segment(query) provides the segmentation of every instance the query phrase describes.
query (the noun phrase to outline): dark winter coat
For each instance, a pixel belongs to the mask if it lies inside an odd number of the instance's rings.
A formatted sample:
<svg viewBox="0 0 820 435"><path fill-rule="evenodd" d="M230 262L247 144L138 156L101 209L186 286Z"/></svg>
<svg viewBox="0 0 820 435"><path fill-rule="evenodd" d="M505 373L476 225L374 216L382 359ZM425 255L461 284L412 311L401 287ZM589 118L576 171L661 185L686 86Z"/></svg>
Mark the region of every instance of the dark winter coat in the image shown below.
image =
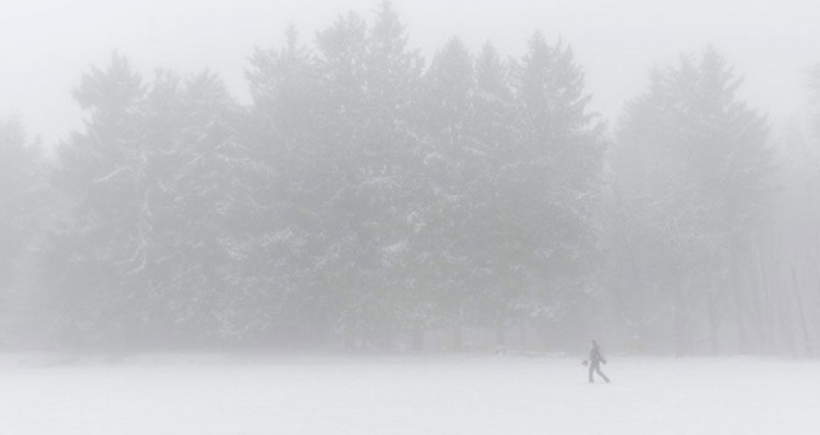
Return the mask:
<svg viewBox="0 0 820 435"><path fill-rule="evenodd" d="M596 365L602 362L606 365L606 360L601 352L600 347L596 344L594 344L590 352L590 363Z"/></svg>

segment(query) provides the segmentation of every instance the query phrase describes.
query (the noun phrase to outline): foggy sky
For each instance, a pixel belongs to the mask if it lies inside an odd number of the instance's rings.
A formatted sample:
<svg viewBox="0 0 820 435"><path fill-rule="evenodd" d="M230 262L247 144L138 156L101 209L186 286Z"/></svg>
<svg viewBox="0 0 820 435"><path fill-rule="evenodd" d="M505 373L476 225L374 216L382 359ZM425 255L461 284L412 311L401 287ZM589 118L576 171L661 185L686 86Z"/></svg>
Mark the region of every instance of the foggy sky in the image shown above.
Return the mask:
<svg viewBox="0 0 820 435"><path fill-rule="evenodd" d="M408 29L411 45L430 55L451 36L461 36L474 50L490 39L503 53L522 53L532 32L540 29L551 41L560 37L573 46L579 63L586 69L588 90L594 94L593 106L614 123L623 103L644 90L648 67L673 61L681 51L699 51L708 43L714 43L746 79L744 98L771 115L775 123L800 111L804 101L801 91L803 70L820 61L820 28L817 24L820 3L808 0L754 1L689 0L685 2L648 0L562 0L558 1L512 0L393 0ZM31 134L41 135L47 146L56 142L81 125L81 113L69 94L89 65L106 65L112 51L117 49L147 74L160 65L185 73L209 68L222 75L237 98L248 98L242 73L254 47L280 45L287 25L294 23L306 42L312 42L315 31L330 26L338 15L353 9L369 19L379 0L143 0L136 2L121 0L4 0L0 20L0 117L16 113Z"/></svg>

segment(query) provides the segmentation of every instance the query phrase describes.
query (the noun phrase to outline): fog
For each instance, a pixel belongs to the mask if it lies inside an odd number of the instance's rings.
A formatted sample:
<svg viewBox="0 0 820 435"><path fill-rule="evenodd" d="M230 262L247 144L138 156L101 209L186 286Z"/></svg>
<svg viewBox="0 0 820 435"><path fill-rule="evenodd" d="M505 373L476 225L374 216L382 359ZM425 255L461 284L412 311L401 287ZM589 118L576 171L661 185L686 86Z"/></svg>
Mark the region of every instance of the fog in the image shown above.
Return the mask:
<svg viewBox="0 0 820 435"><path fill-rule="evenodd" d="M696 433L802 433L817 430L815 390L820 386L817 365L788 361L749 361L736 358L709 360L694 359L645 361L628 358L612 364L612 376L619 376L611 385L586 384L577 362L558 358L504 358L484 360L454 359L435 362L407 359L347 359L342 365L313 360L282 361L277 359L233 364L171 360L152 363L143 357L140 361L116 365L92 364L34 369L0 365L0 379L6 387L0 392L4 428L10 432L76 435L102 435L113 432L125 435L195 433L204 435L283 432L309 434L344 433L388 433L400 435L470 433L480 435L532 433L534 428L552 433L591 434L605 427L610 435L665 433L677 435Z"/></svg>
<svg viewBox="0 0 820 435"><path fill-rule="evenodd" d="M789 0L775 3L697 0L682 2L584 0L540 2L521 0L499 1L423 0L394 2L407 26L411 45L430 55L452 36L460 36L475 51L488 39L505 53L522 54L529 34L538 29L552 40L560 37L573 46L587 76L588 89L594 94L592 105L614 122L625 101L635 96L646 83L646 70L655 63L672 60L683 51L695 51L712 42L731 59L732 64L746 77L745 93L753 105L771 113L777 122L802 111L802 73L819 57L815 43L820 35L814 19L818 7L809 0ZM292 22L309 42L317 30L329 26L337 16L351 10L367 16L374 8L375 0L279 0L274 2L254 0L184 2L152 0L116 3L100 0L35 0L5 5L0 21L0 50L4 55L4 66L0 74L0 115L18 115L33 134L41 135L47 144L53 144L81 125L81 113L69 94L88 65L102 65L115 49L128 56L139 69L147 73L160 66L187 73L210 67L222 75L237 98L248 99L248 88L242 76L253 48L281 44L287 26Z"/></svg>
<svg viewBox="0 0 820 435"><path fill-rule="evenodd" d="M0 347L9 350L133 353L173 350L521 354L584 353L592 337L614 353L643 355L763 355L814 358L820 341L820 167L818 153L818 7L808 1L752 2L550 1L266 1L132 2L45 0L6 5L0 20L0 168L0 273Z"/></svg>

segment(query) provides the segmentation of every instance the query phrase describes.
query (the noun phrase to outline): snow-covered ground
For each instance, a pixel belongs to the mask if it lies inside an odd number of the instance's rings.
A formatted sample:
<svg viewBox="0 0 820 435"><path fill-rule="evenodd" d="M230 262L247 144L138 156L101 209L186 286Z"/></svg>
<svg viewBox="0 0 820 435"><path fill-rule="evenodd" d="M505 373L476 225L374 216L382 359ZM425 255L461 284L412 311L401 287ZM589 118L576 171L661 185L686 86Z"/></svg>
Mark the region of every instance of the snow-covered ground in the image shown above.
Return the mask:
<svg viewBox="0 0 820 435"><path fill-rule="evenodd" d="M255 357L231 358L178 356L171 358L131 358L115 363L93 360L65 361L5 357L0 360L0 435L133 435L377 434L557 434L656 435L665 434L820 434L820 363L753 359L647 359L611 357L604 369L614 383L589 385L580 358L534 357L406 358L392 357L326 358Z"/></svg>

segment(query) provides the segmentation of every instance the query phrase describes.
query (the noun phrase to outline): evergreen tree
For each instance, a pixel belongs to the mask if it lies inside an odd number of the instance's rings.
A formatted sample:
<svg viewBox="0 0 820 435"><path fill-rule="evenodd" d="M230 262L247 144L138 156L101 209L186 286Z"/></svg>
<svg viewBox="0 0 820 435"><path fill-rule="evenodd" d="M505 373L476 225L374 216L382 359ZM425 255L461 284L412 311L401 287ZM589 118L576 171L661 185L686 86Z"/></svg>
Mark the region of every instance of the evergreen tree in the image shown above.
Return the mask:
<svg viewBox="0 0 820 435"><path fill-rule="evenodd" d="M737 327L742 336L744 308L736 284L738 256L743 249L744 240L766 215L772 191L773 163L767 140L768 127L764 118L737 99L736 92L740 83L722 57L710 46L699 59L689 56L681 57L681 64L654 71L650 89L630 105L619 132L619 144L615 152L616 190L628 206L626 224L640 230L648 240L643 243L647 253L663 253L670 274L659 275L672 278L673 282L655 284L669 289L675 318L671 320L677 351L682 354L690 349L689 339L698 325L696 313L701 300L706 307L713 351L718 352L718 321L730 297L734 300L739 323Z"/></svg>
<svg viewBox="0 0 820 435"><path fill-rule="evenodd" d="M504 193L505 208L515 213L504 221L505 228L519 244L517 248L523 291L518 300L519 313L543 325L543 336L560 319L568 320L563 324L580 334L584 325L574 319L585 319L581 304L591 287L595 269L597 230L596 215L600 199L603 141L601 124L597 116L589 111L590 95L586 93L583 73L573 58L572 50L559 42L555 47L548 45L541 34L537 33L530 39L528 52L517 67L514 79L516 114L515 149L509 151L514 157Z"/></svg>
<svg viewBox="0 0 820 435"><path fill-rule="evenodd" d="M476 207L481 200L479 186L481 174L476 172L481 166L486 155L481 155L475 145L470 123L472 98L475 86L473 58L461 40L453 38L436 55L424 76L419 110L422 115L419 129L425 139L418 148L416 194L415 225L411 240L411 249L415 254L412 270L424 292L426 302L425 307L435 308L435 313L428 313L427 323L452 327L454 332L453 346L457 349L461 346L461 328L465 322L469 304L474 300L468 279L476 265L472 262L471 238L475 236L473 219L478 217Z"/></svg>
<svg viewBox="0 0 820 435"><path fill-rule="evenodd" d="M508 65L502 61L498 52L490 43L485 43L475 62L475 89L471 97L470 133L473 139L471 147L478 158L474 169L476 176L474 180L477 196L476 209L473 214L473 233L470 240L474 265L471 286L480 293L478 315L482 322L496 327L498 345L503 347L506 341L504 333L513 303L515 292L510 290L521 286L516 262L511 261L517 241L508 235L504 222L509 213L504 203L503 193L508 187L506 181L514 170L515 157L510 151L513 141L515 113Z"/></svg>
<svg viewBox="0 0 820 435"><path fill-rule="evenodd" d="M351 219L344 251L350 254L341 256L349 263L343 270L356 270L357 281L343 297L345 310L341 313L339 326L349 337L358 336L381 346L387 346L392 343L402 323L412 316L413 283L402 264L404 260L395 256L406 244L408 220L414 203L412 197L414 178L408 158L419 137L411 124L421 72L421 60L416 52L408 50L406 31L391 3L386 1L378 6L373 24L369 28L365 38L364 97L366 109L359 136L355 139L355 148L351 150L350 173L329 205L332 210L340 210L339 216Z"/></svg>
<svg viewBox="0 0 820 435"><path fill-rule="evenodd" d="M15 274L14 267L23 251L28 244L40 220L35 213L38 209L36 197L41 186L39 182L42 176L42 159L41 150L34 144L29 143L23 128L16 119L0 120L0 184L0 232L0 245L2 249L0 257L0 288L6 289L14 280Z"/></svg>
<svg viewBox="0 0 820 435"><path fill-rule="evenodd" d="M323 155L318 158L326 183L315 203L323 217L321 229L324 240L324 253L319 264L323 266L320 284L332 293L335 309L329 315L333 320L332 326L340 330L348 347L355 347L372 326L368 320L375 297L366 286L373 278L374 269L381 264L375 257L378 253L368 239L376 224L365 181L368 168L365 160L379 151L369 149L368 132L372 109L368 104L370 87L369 83L368 24L358 15L351 13L344 17L340 17L333 26L319 33L317 38L323 82L323 91L326 96L323 114Z"/></svg>
<svg viewBox="0 0 820 435"><path fill-rule="evenodd" d="M138 281L153 301L149 308L155 340L181 342L187 344L208 344L247 337L236 331L259 319L245 308L257 306L258 301L248 294L236 274L246 242L247 217L258 214L253 204L254 184L260 177L258 167L239 143L236 131L238 124L238 107L219 78L207 71L182 79L171 73L161 73L154 80L142 111L147 146L150 151L144 179L146 218L150 231L143 280Z"/></svg>
<svg viewBox="0 0 820 435"><path fill-rule="evenodd" d="M145 156L139 123L136 117L138 107L144 98L146 89L142 78L122 55L114 54L106 71L95 68L83 75L81 85L74 90L75 99L89 114L84 133L76 133L58 151L58 164L52 175L53 185L70 199L70 209L66 217L56 224L51 236L47 263L55 292L53 299L59 307L59 332L82 344L128 338L137 325L125 324L123 316L136 315L137 310L131 308L123 281L140 268L146 246L145 226L140 218L145 215L138 181L144 169Z"/></svg>
<svg viewBox="0 0 820 435"><path fill-rule="evenodd" d="M0 345L17 344L33 338L31 332L38 329L34 303L43 303L38 294L38 282L35 267L38 252L42 244L42 233L50 215L54 212L52 198L45 184L46 162L41 148L27 138L26 133L19 121L13 118L0 120L0 320Z"/></svg>
<svg viewBox="0 0 820 435"><path fill-rule="evenodd" d="M84 76L74 95L90 115L85 131L76 133L59 150L52 181L68 200L68 211L51 229L45 265L51 271L53 296L57 303L59 333L76 345L99 346L215 343L227 328L221 316L226 308L218 304L227 296L231 249L241 226L236 217L244 213L241 205L253 203L248 199L249 178L254 167L235 140L237 109L221 82L208 72L184 80L171 72L159 71L152 82L145 82L123 56L115 55L105 72L95 68ZM227 299L250 305L253 301L234 293Z"/></svg>
<svg viewBox="0 0 820 435"><path fill-rule="evenodd" d="M259 200L267 212L254 218L257 246L253 256L258 268L250 274L256 278L256 293L268 295L269 338L279 343L312 339L325 333L327 324L325 311L332 302L323 297L322 273L312 268L321 262L319 257L326 254L323 201L327 193L327 184L334 182L324 163L329 160L324 135L328 95L324 91L320 61L312 51L298 41L296 30L290 27L285 44L281 49L257 50L251 61L251 67L247 74L253 98L248 127L248 143L260 162L268 168L258 186Z"/></svg>

